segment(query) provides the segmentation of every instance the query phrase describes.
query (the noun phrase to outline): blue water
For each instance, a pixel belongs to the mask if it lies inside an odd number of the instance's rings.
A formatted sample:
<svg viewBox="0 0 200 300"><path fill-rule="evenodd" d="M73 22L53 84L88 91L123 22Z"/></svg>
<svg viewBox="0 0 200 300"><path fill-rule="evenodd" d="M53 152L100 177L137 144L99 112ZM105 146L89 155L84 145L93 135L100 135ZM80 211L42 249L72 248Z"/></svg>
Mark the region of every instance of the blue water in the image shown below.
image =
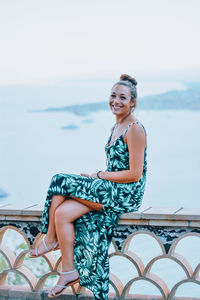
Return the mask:
<svg viewBox="0 0 200 300"><path fill-rule="evenodd" d="M60 107L73 104L104 101L108 98L112 84L110 81L95 81L69 82L67 86L50 87L30 86L0 86L0 111L1 115L0 122L0 187L2 193L8 193L7 197L0 200L15 203L27 204L44 202L50 179L53 174L61 172L75 173L88 172L94 172L105 168L105 159L104 146L110 133L110 129L115 121L114 116L108 111L95 112L85 116L77 116L71 113L59 112L55 113L34 113L30 110L43 109L50 107ZM144 205L159 206L172 206L199 207L198 196L198 187L200 183L200 177L198 173L200 146L200 142L198 138L200 125L200 115L199 111L139 110L139 104L135 114L146 128L148 136L148 172L146 192L143 201ZM141 82L138 88L139 96L156 94L174 89L183 90L188 88L180 82Z"/></svg>
<svg viewBox="0 0 200 300"><path fill-rule="evenodd" d="M26 99L26 97L16 98L14 94L9 97L0 99L1 122L0 133L0 188L9 193L7 197L0 199L1 203L10 203L24 206L36 203L43 205L51 177L57 173L64 172L68 173L95 172L106 168L104 146L110 133L110 129L115 120L110 111L94 112L84 117L62 112L52 113L31 113L30 110L69 105L73 103L84 103L103 100L96 96L87 98L85 94L81 101L77 93L76 100L60 98L56 99L52 97L38 100L32 96ZM200 207L199 194L200 179L199 172L200 160L199 156L200 146L199 132L200 128L200 111L147 110L143 111L138 109L135 116L145 125L148 138L148 169L146 190L142 206L183 207ZM124 284L136 274L134 268L127 261L119 263L119 257L117 262L111 260L111 270L116 274L124 274L122 280ZM152 271L159 275L161 271L170 288L175 276L184 277L181 270L175 273L176 268L168 262L164 264L156 267ZM133 251L140 255L146 264L145 259L149 259L147 250L151 247L145 237L146 244L138 241L132 245ZM147 292L158 293L155 288L149 286L139 281L134 288L134 293ZM193 269L198 262L200 248L196 239L187 245L196 244L193 248L195 260L191 262ZM182 296L192 291L195 297L199 291L193 285L188 288L183 289ZM171 85L165 83L157 88L157 92L169 90ZM156 83L152 90L147 88L143 90L143 94L151 94L156 93ZM190 258L190 252L182 253L183 249L187 252L190 247L185 245L179 252ZM124 271L118 267L123 265ZM177 88L182 89L181 83ZM165 274L162 272L167 267Z"/></svg>
<svg viewBox="0 0 200 300"><path fill-rule="evenodd" d="M7 116L4 120L4 130L0 131L1 139L1 160L0 187L10 195L5 200L14 203L43 203L51 176L56 173L62 172L71 173L91 172L106 169L104 147L110 133L110 129L115 120L109 111L93 113L86 117L79 117L69 113L29 113L25 110L20 111L20 107L12 107L3 110ZM199 167L200 140L198 139L200 111L162 111L150 110L142 111L138 110L136 114L146 128L148 137L148 173L146 190L143 204L155 206L199 207L199 192L198 188L200 184Z"/></svg>

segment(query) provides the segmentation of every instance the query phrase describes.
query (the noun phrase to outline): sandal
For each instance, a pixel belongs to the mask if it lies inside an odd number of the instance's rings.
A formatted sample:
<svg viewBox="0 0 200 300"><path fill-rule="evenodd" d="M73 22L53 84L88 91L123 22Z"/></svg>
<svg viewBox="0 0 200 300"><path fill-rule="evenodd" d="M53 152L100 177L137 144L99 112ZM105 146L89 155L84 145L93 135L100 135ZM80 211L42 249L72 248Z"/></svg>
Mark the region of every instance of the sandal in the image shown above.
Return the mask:
<svg viewBox="0 0 200 300"><path fill-rule="evenodd" d="M43 237L42 242L46 251L45 251L40 254L38 254L38 247L35 248L36 252L35 251L35 255L31 255L28 257L32 258L36 258L42 256L47 253L53 251L55 251L61 248L58 247L58 242L57 242L50 248L48 248L45 241L45 237Z"/></svg>
<svg viewBox="0 0 200 300"><path fill-rule="evenodd" d="M63 293L64 290L69 286L71 286L79 282L80 281L80 277L77 278L77 279L70 281L68 281L65 285L61 285L57 284L53 287L57 287L61 288L61 291L57 293L56 293L52 290L51 289L48 295L49 298L55 298ZM65 274L70 274L76 272L74 271L78 272L77 271L75 268L74 270L66 272L60 272L60 275Z"/></svg>

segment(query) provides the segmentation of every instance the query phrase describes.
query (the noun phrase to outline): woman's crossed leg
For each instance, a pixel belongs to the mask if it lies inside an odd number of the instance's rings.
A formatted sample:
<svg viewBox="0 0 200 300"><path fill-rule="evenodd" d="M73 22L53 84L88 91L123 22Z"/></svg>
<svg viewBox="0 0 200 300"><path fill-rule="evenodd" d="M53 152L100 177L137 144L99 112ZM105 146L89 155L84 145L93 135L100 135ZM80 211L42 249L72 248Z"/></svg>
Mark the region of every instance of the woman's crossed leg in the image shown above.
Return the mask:
<svg viewBox="0 0 200 300"><path fill-rule="evenodd" d="M80 217L85 214L93 210L102 211L102 204L96 203L86 200L74 197L67 198L67 200L65 196L57 195L53 195L51 205L49 209L49 222L48 231L43 242L35 249L31 249L31 256L36 257L42 255L47 252L46 246L50 251L54 248L56 242L58 241L61 252L62 258L62 272L69 272L69 274L61 274L58 281L56 286L50 290L49 296L56 296L64 289L59 286L65 286L69 282L76 280L79 276L78 272L74 268L74 245L75 237L74 226L73 222ZM74 273L69 271L74 270Z"/></svg>

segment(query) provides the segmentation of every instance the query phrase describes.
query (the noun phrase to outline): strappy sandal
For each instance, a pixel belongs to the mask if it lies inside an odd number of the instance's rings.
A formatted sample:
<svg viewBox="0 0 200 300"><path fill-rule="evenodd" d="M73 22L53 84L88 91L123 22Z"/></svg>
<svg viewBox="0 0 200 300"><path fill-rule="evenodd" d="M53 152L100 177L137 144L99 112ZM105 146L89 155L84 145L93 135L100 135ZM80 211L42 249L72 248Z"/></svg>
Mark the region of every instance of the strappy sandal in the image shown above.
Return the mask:
<svg viewBox="0 0 200 300"><path fill-rule="evenodd" d="M46 251L45 251L40 254L38 254L38 247L35 248L35 255L31 255L28 257L32 258L36 258L42 256L47 253L53 251L55 251L61 248L58 247L58 242L57 242L50 248L48 248L45 241L45 237L43 237L42 242Z"/></svg>
<svg viewBox="0 0 200 300"><path fill-rule="evenodd" d="M80 277L78 277L78 278L72 281L67 282L65 285L62 285L56 284L55 287L63 288L62 289L60 292L56 293L53 290L49 292L48 297L51 298L55 298L63 293L63 292L66 288L75 284L79 282L80 281ZM65 274L70 274L76 271L77 273L77 271L75 268L74 270L66 272L60 272L60 275Z"/></svg>

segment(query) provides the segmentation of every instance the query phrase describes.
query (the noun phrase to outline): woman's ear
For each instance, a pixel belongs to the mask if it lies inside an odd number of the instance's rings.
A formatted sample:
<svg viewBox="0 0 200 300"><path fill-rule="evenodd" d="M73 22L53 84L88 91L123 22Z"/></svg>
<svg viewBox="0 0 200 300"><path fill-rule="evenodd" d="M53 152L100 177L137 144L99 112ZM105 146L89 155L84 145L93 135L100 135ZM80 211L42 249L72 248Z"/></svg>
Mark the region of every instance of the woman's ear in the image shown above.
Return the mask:
<svg viewBox="0 0 200 300"><path fill-rule="evenodd" d="M132 105L131 106L132 108L136 106L136 98L132 99L131 98Z"/></svg>

